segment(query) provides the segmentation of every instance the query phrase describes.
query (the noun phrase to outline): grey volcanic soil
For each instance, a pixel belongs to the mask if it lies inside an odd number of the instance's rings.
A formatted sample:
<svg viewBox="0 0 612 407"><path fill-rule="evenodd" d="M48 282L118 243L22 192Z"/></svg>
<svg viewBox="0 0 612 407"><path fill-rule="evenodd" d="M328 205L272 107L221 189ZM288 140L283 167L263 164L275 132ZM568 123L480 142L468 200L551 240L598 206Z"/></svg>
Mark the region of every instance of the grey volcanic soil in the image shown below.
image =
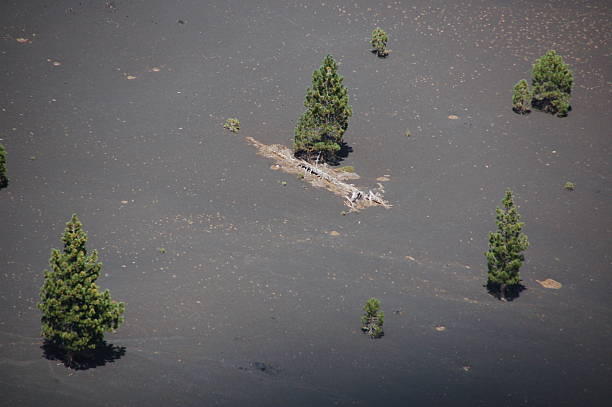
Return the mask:
<svg viewBox="0 0 612 407"><path fill-rule="evenodd" d="M0 192L0 404L4 406L213 406L408 406L427 405L444 406L604 406L612 396L611 230L610 135L610 50L612 11L607 1L320 1L316 2L270 1L30 1L5 0L0 3L0 137L8 151L10 186ZM59 247L63 227L73 211L79 214L90 237L88 248L99 249L105 273L98 283L127 304L126 323L107 340L126 349L124 357L95 369L75 371L43 358L36 301L51 248ZM393 209L372 208L342 217L342 199L268 167L271 162L257 155L242 137L250 135L265 143L289 144L311 74L328 52L339 60L354 111L346 140L354 150L342 164L355 166L364 187L376 187L375 177L389 175L385 188ZM522 273L526 289L515 302L501 303L485 291L487 233L494 228L494 211L508 186L515 191L531 244ZM576 73L572 112L565 120L537 112L522 118L510 110L510 89L521 78L529 79L532 62L550 48L558 50ZM387 315L384 339L370 340L359 332L360 309L370 295L380 298ZM369 52L368 36L376 25L388 30L392 55L380 60ZM236 136L221 128L226 117L239 117L243 130ZM535 282L550 277L564 284L560 290L545 289ZM574 193L562 189L567 180L577 183Z"/></svg>

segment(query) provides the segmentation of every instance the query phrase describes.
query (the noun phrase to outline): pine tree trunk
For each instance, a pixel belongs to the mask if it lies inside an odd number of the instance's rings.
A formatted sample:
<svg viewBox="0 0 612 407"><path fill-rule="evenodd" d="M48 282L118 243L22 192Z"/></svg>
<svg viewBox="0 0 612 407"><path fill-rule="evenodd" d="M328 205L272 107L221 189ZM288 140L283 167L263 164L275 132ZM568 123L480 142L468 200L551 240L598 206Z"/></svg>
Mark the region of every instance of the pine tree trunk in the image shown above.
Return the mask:
<svg viewBox="0 0 612 407"><path fill-rule="evenodd" d="M506 284L501 284L500 291L500 298L502 301L506 301Z"/></svg>

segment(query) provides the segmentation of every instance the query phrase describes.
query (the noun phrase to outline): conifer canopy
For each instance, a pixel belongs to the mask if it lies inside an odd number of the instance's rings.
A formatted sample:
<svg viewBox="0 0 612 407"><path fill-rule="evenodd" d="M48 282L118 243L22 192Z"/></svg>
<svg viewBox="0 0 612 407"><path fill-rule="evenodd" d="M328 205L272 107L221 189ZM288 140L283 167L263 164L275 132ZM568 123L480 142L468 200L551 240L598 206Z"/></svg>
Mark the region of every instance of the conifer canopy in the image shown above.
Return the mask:
<svg viewBox="0 0 612 407"><path fill-rule="evenodd" d="M550 50L543 56L536 61L532 69L533 106L541 110L555 114L560 117L567 115L570 108L569 101L573 84L573 75L567 64L565 64L562 57L553 50Z"/></svg>
<svg viewBox="0 0 612 407"><path fill-rule="evenodd" d="M324 59L321 67L313 72L312 79L312 87L308 89L304 104L306 110L299 119L295 129L294 150L296 156L303 156L307 159L312 159L320 156L325 160L333 159L341 148L343 135L348 127L348 121L352 114L347 91L343 84L343 78L338 73L337 63L331 55L327 55Z"/></svg>
<svg viewBox="0 0 612 407"><path fill-rule="evenodd" d="M496 208L496 219L497 231L489 234L489 249L485 254L487 260L488 270L488 277L487 286L493 291L499 292L504 299L507 287L516 288L520 282L519 270L524 261L524 255L521 253L528 248L529 244L527 237L522 231L523 223L519 221L520 217L514 202L513 192L507 188L503 202L503 208Z"/></svg>
<svg viewBox="0 0 612 407"><path fill-rule="evenodd" d="M532 95L528 84L526 80L522 79L515 86L513 90L512 101L513 109L516 113L523 114L530 112Z"/></svg>
<svg viewBox="0 0 612 407"><path fill-rule="evenodd" d="M42 312L42 334L46 341L70 353L92 350L103 343L104 332L116 330L123 321L124 304L112 301L108 290L100 292L96 283L103 265L98 260L98 254L95 250L88 256L86 247L87 237L76 214L74 214L66 226L62 239L65 248L61 251L53 248L50 260L50 270L44 270L45 280L40 293L41 302L37 305Z"/></svg>

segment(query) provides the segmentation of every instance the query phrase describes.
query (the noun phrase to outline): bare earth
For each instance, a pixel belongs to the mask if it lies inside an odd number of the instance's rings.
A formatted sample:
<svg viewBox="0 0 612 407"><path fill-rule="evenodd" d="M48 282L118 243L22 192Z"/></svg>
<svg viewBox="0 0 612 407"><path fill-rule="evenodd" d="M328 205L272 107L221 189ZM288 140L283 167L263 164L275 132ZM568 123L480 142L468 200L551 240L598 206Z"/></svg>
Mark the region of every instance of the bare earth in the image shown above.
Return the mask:
<svg viewBox="0 0 612 407"><path fill-rule="evenodd" d="M611 154L611 69L612 9L607 1L416 0L412 1L311 1L7 0L0 2L0 142L7 147L10 185L0 191L0 406L606 406L612 398ZM126 351L124 356L103 366L76 371L43 357L36 302L51 249L59 246L63 226L73 212L78 213L105 266L99 284L127 305L125 325L106 339ZM270 170L271 162L243 140L250 136L264 143L289 145L312 72L329 52L339 61L354 113L345 139L353 150L340 165L352 165L361 177L355 184L370 190L382 182L391 208L374 207L346 214L342 199L291 174ZM531 244L521 274L526 288L516 300L504 304L485 290L487 233L494 229L494 212L507 186L514 190ZM511 112L511 89L520 78L529 79L532 61L555 48L576 73L571 112L564 120L538 112L522 117ZM386 314L384 338L372 341L360 332L361 307L372 296L379 298ZM383 60L369 53L369 34L378 25L388 31L392 53ZM222 128L229 116L242 122L238 135ZM551 279L561 286L550 290L537 282ZM563 189L566 180L576 183L575 192Z"/></svg>

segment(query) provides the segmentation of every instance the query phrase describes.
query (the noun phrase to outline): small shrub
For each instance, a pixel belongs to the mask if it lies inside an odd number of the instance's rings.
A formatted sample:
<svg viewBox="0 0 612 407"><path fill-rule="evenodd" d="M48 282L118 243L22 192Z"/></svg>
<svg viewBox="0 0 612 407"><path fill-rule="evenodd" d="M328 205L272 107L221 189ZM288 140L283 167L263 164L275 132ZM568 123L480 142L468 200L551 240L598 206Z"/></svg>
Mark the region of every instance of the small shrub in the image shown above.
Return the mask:
<svg viewBox="0 0 612 407"><path fill-rule="evenodd" d="M532 80L533 96L532 105L536 108L543 111L555 114L559 117L567 116L570 106L569 101L573 83L573 74L568 65L564 63L563 58L552 50L537 60L533 66L532 73Z"/></svg>
<svg viewBox="0 0 612 407"><path fill-rule="evenodd" d="M240 121L236 118L228 118L225 123L223 127L233 132L238 132L240 129Z"/></svg>
<svg viewBox="0 0 612 407"><path fill-rule="evenodd" d="M564 189L565 189L569 191L574 191L575 189L575 183L568 181L564 184Z"/></svg>
<svg viewBox="0 0 612 407"><path fill-rule="evenodd" d="M532 94L529 88L529 86L526 80L522 79L515 85L513 90L512 101L513 109L516 113L521 114L525 114L530 112L531 106Z"/></svg>
<svg viewBox="0 0 612 407"><path fill-rule="evenodd" d="M362 331L367 334L373 338L378 338L384 335L383 329L384 317L384 313L380 309L380 301L375 298L371 298L365 302L364 309L364 314L361 319L362 325Z"/></svg>
<svg viewBox="0 0 612 407"><path fill-rule="evenodd" d="M386 32L380 28L377 28L373 30L371 38L371 44L374 49L373 52L377 54L377 56L382 57L386 57L390 51L386 49L386 46L388 41L388 37Z"/></svg>

